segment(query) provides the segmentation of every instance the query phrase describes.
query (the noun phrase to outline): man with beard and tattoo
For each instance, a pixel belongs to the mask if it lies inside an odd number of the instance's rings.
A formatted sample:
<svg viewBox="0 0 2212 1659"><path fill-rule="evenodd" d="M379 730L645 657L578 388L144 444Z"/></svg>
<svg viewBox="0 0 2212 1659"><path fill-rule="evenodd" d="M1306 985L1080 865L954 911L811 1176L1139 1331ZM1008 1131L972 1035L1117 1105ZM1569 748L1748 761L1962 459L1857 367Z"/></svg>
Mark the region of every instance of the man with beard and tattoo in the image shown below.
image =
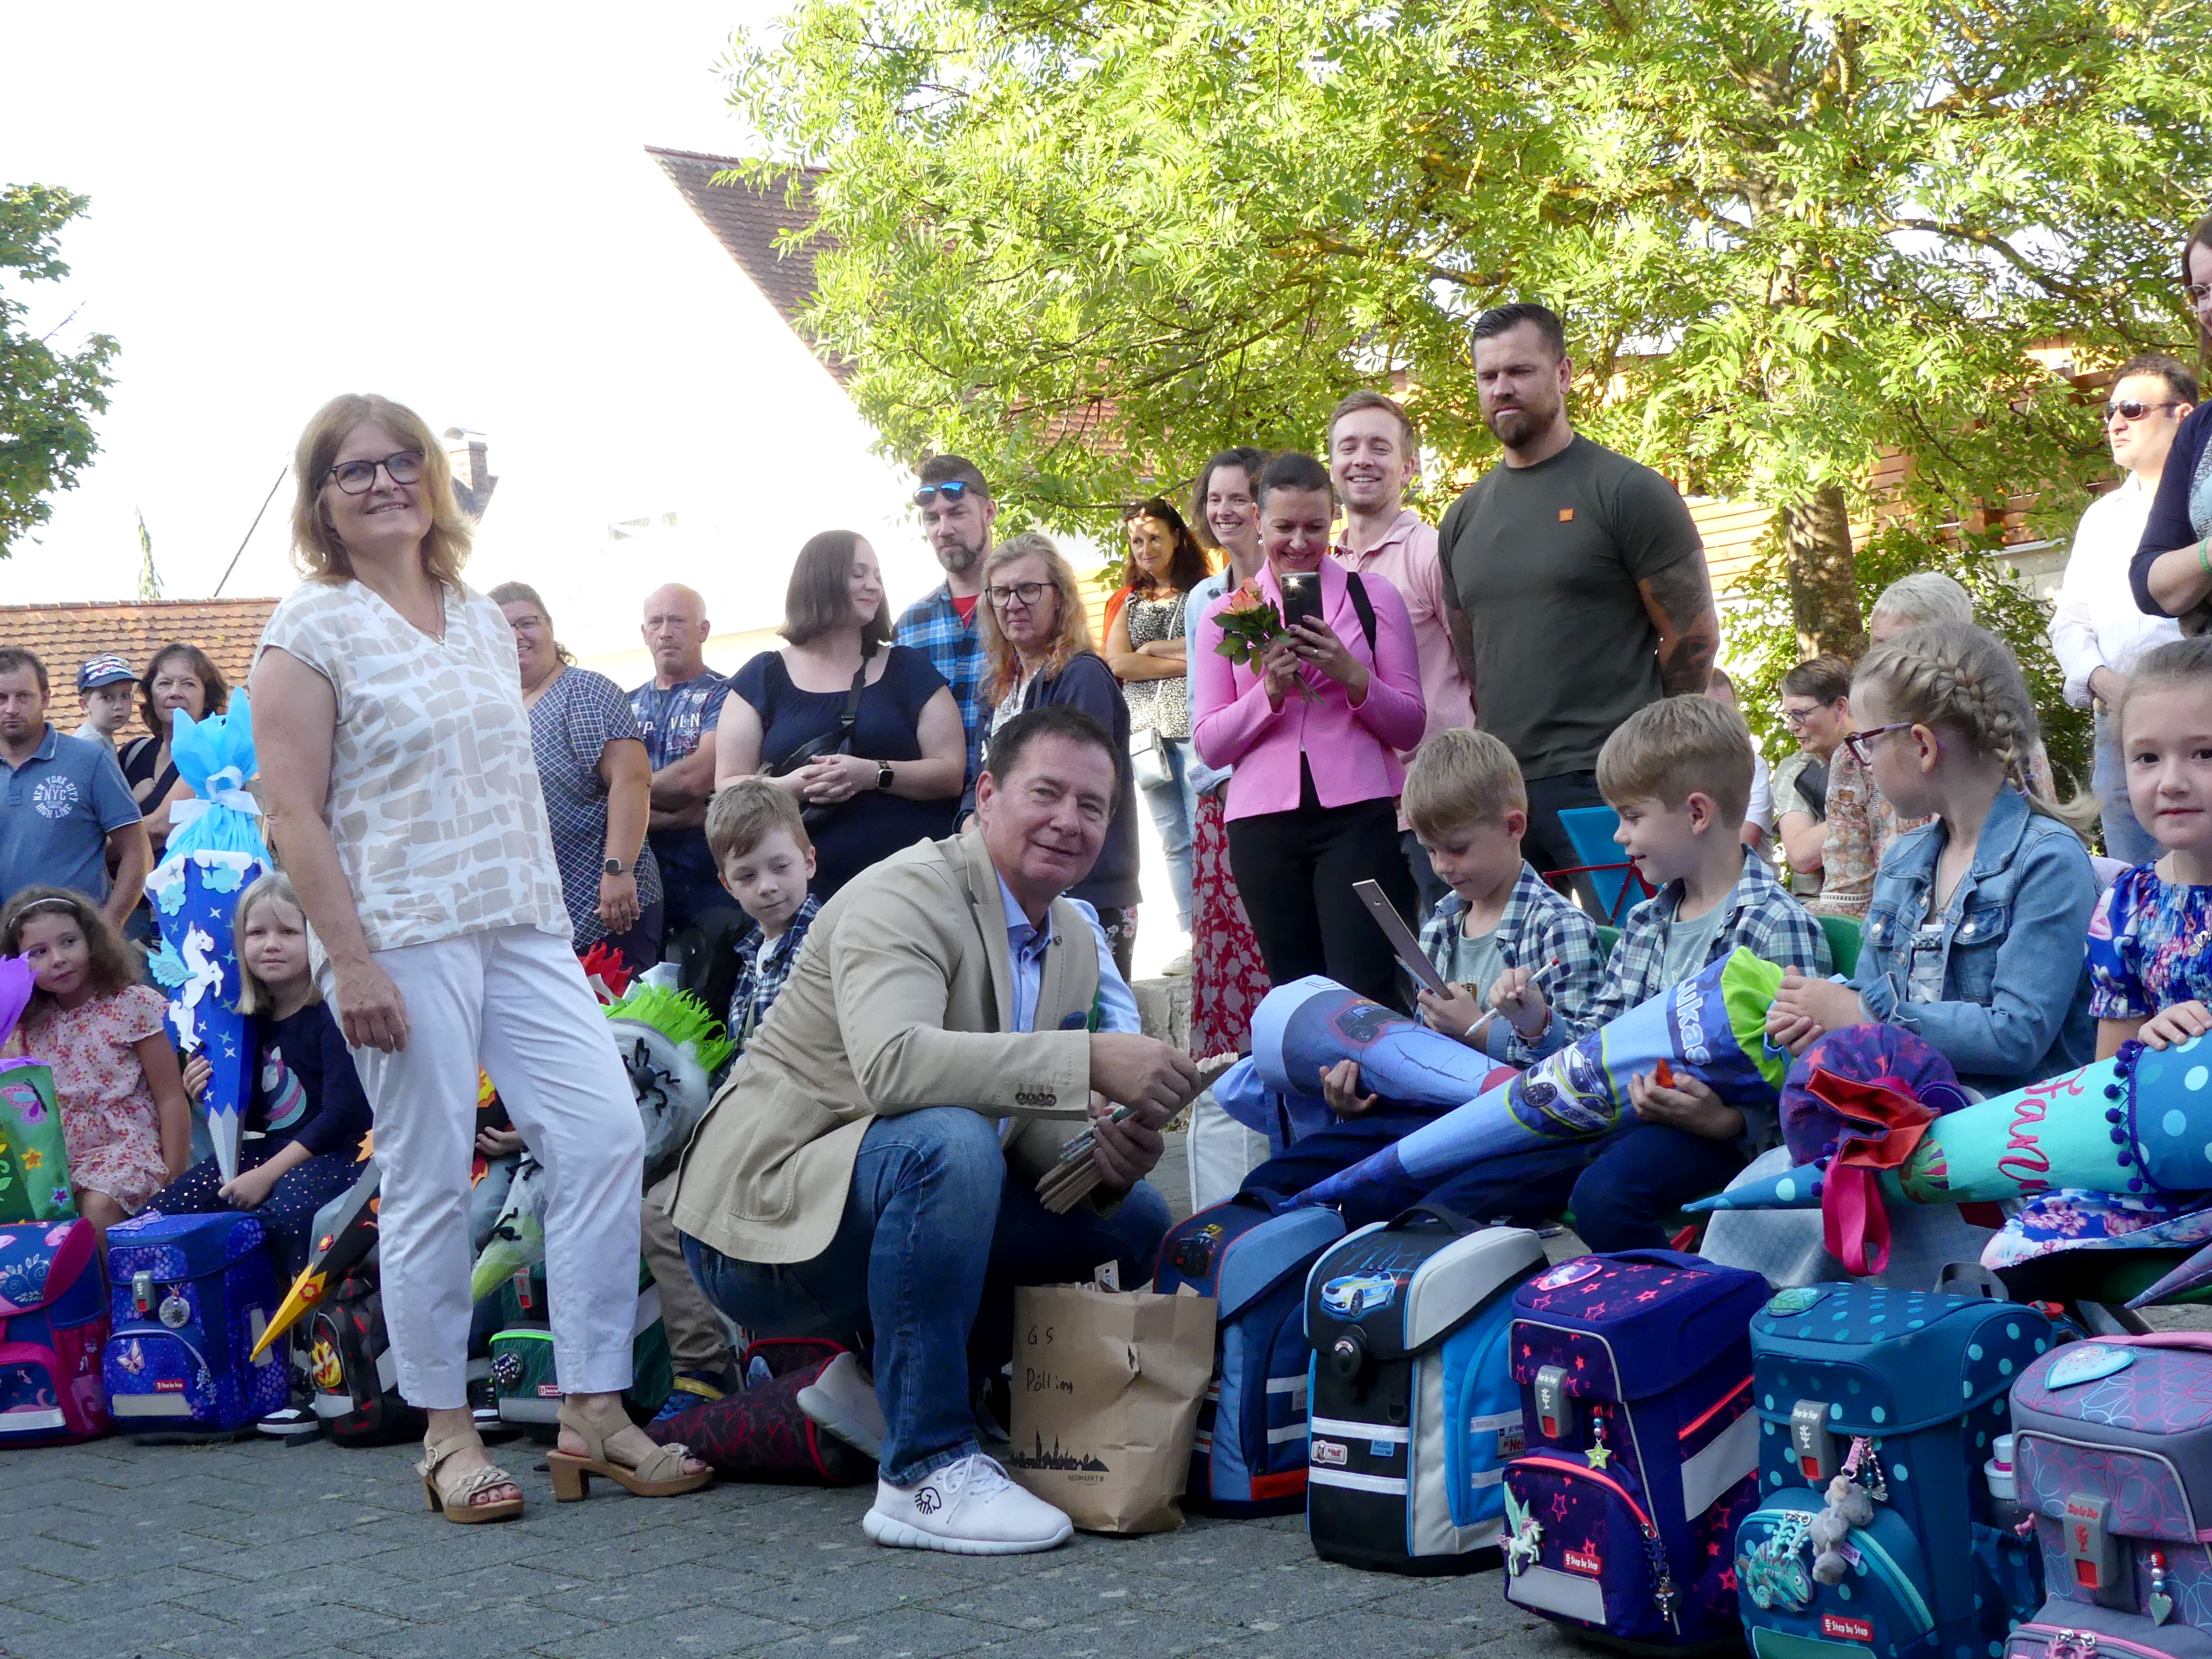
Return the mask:
<svg viewBox="0 0 2212 1659"><path fill-rule="evenodd" d="M1542 305L1522 301L1484 311L1472 332L1480 410L1504 455L1447 511L1438 535L1452 641L1474 694L1479 727L1498 735L1516 757L1528 786L1528 858L1540 871L1582 865L1559 815L1563 809L1601 805L1595 758L1608 736L1634 712L1668 696L1704 693L1716 654L1719 629L1701 539L1679 492L1660 474L1574 433L1565 407L1571 374L1561 319Z"/></svg>
<svg viewBox="0 0 2212 1659"><path fill-rule="evenodd" d="M946 576L945 583L907 609L896 626L896 643L923 651L952 693L963 719L966 741L961 812L969 810L978 775L983 711L979 693L988 666L976 620L984 561L992 546L991 528L998 509L979 467L963 457L942 453L926 459L919 468L914 500L921 512L924 531Z"/></svg>

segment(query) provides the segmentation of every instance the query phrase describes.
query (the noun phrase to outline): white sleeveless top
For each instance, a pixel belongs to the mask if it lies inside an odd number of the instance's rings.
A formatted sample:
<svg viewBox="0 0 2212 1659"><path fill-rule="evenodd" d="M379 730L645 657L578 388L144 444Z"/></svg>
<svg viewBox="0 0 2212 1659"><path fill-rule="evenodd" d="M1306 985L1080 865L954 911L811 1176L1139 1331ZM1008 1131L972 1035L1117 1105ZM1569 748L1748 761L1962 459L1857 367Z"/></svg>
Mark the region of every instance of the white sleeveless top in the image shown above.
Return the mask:
<svg viewBox="0 0 2212 1659"><path fill-rule="evenodd" d="M280 647L320 673L334 687L338 709L325 813L371 950L389 950L510 926L526 926L567 939L570 934L520 688L512 630L498 607L474 590L444 588L445 639L432 640L369 588L353 581L304 583L277 605L256 650Z"/></svg>

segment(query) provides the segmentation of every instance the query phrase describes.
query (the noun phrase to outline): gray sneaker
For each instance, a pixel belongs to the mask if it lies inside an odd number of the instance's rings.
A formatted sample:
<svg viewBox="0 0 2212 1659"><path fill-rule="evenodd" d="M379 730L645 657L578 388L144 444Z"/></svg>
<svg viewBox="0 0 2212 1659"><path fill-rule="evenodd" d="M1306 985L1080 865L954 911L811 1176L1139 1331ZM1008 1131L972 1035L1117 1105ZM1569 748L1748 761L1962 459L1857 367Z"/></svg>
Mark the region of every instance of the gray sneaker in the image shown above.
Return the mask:
<svg viewBox="0 0 2212 1659"><path fill-rule="evenodd" d="M872 1381L862 1372L857 1357L849 1352L836 1355L813 1382L799 1390L795 1399L801 1411L822 1429L873 1460L880 1460L887 1425Z"/></svg>

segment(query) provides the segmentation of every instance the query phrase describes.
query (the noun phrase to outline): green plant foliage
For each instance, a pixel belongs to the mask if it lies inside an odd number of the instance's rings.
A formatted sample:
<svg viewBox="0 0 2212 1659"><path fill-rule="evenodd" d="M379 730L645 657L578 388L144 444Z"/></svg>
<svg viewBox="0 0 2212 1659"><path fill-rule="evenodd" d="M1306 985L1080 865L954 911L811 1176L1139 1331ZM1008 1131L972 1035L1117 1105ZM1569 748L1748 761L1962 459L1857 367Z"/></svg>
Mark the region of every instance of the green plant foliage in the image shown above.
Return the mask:
<svg viewBox="0 0 2212 1659"><path fill-rule="evenodd" d="M1541 297L1569 318L1582 428L1699 492L1791 507L1834 487L1863 515L1869 474L1885 450L1911 458L1901 506L1934 523L2034 488L2031 529L2063 532L2106 463L2093 421L2028 349L2064 337L2085 362L2189 338L2173 256L2212 169L2212 8L2187 0L800 0L773 34L738 41L732 98L766 147L754 176L796 161L811 166L819 292L805 321L821 348L851 362L853 395L896 456L954 448L977 459L1018 519L1097 532L1133 495L1187 481L1208 452L1233 442L1316 447L1326 412L1349 386L1405 380L1430 453L1431 509L1495 453L1478 410L1464 332L1482 307Z"/></svg>
<svg viewBox="0 0 2212 1659"><path fill-rule="evenodd" d="M1890 583L1913 571L1938 570L1960 581L1973 599L1978 622L2007 641L2023 670L2062 796L2087 788L2091 775L2091 724L2088 712L2067 706L2063 696L2063 674L2048 644L2049 607L2005 564L1988 556L1989 541L1966 544L1899 525L1881 529L1860 547L1856 566L1863 614ZM1801 659L1790 625L1790 595L1778 554L1769 552L1740 589L1741 603L1731 603L1723 614L1723 650L1755 739L1771 763L1794 752L1796 743L1779 718L1780 679Z"/></svg>
<svg viewBox="0 0 2212 1659"><path fill-rule="evenodd" d="M0 556L9 553L23 536L49 520L51 494L72 487L99 447L90 419L107 407L108 367L118 348L112 337L93 335L75 355L57 350L23 330L24 304L0 287ZM56 249L62 228L85 209L88 198L54 188L33 185L0 187L0 279L13 276L21 281L58 281L69 274Z"/></svg>

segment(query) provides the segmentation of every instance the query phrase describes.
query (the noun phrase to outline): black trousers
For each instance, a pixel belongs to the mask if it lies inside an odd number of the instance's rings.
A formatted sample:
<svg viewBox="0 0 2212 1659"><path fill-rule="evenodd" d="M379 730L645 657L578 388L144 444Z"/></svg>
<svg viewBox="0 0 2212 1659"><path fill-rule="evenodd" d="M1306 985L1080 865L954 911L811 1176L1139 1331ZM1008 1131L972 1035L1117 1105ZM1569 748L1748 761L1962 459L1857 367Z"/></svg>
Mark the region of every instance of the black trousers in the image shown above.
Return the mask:
<svg viewBox="0 0 2212 1659"><path fill-rule="evenodd" d="M1226 824L1232 872L1270 978L1277 986L1309 975L1325 975L1376 1002L1408 1012L1393 948L1352 889L1354 881L1374 878L1401 915L1411 918L1415 898L1412 876L1400 847L1395 802L1387 797L1328 809L1319 805L1308 774L1297 811L1234 818Z"/></svg>
<svg viewBox="0 0 2212 1659"><path fill-rule="evenodd" d="M1564 774L1527 782L1528 825L1523 839L1523 856L1540 874L1547 876L1554 871L1583 865L1559 814L1564 809L1605 805L1594 770ZM1585 909L1601 923L1615 921L1603 913L1589 877L1571 878Z"/></svg>

